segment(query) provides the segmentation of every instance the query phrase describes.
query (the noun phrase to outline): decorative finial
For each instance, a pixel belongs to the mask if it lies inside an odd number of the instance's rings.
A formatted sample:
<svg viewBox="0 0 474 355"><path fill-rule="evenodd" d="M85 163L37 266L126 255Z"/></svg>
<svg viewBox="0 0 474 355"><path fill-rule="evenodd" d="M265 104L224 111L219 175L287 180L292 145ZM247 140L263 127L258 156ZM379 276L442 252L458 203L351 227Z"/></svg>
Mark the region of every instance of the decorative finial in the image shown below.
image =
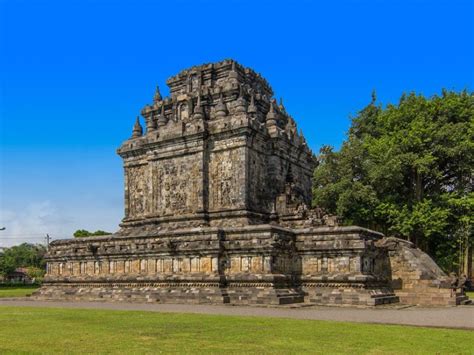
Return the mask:
<svg viewBox="0 0 474 355"><path fill-rule="evenodd" d="M137 138L142 136L143 134L143 129L140 123L139 115L138 117L137 115L136 121L133 128L132 134L132 138Z"/></svg>
<svg viewBox="0 0 474 355"><path fill-rule="evenodd" d="M277 121L277 115L274 109L274 100L270 100L270 107L266 117L267 119L267 125L276 125Z"/></svg>
<svg viewBox="0 0 474 355"><path fill-rule="evenodd" d="M224 102L223 101L223 97L222 92L221 92L219 101L215 109L216 113L216 117L219 118L225 117L227 114L227 108Z"/></svg>
<svg viewBox="0 0 474 355"><path fill-rule="evenodd" d="M164 102L161 107L161 111L158 117L157 122L157 126L160 127L165 126L167 122L167 120L165 114L165 107Z"/></svg>
<svg viewBox="0 0 474 355"><path fill-rule="evenodd" d="M287 134L289 139L292 140L294 139L296 134L297 134L297 129L296 124L294 120L291 116L288 116L288 120L286 125L285 126L285 130Z"/></svg>
<svg viewBox="0 0 474 355"><path fill-rule="evenodd" d="M146 129L147 133L148 133L152 132L156 130L156 124L153 113L149 113L151 114L149 116L145 116L147 117L146 122Z"/></svg>
<svg viewBox="0 0 474 355"><path fill-rule="evenodd" d="M159 86L156 86L156 89L154 97L154 102L158 102L162 100L162 97L160 91Z"/></svg>
<svg viewBox="0 0 474 355"><path fill-rule="evenodd" d="M203 109L201 105L201 95L199 91L196 106L194 107L193 118L196 119L202 119L204 118L204 114Z"/></svg>
<svg viewBox="0 0 474 355"><path fill-rule="evenodd" d="M229 75L229 78L236 80L238 80L238 75L236 69L236 62L234 61L232 61L231 68L231 70L228 75Z"/></svg>
<svg viewBox="0 0 474 355"><path fill-rule="evenodd" d="M257 113L257 109L255 105L254 93L252 91L250 104L247 111L247 112L252 114Z"/></svg>
<svg viewBox="0 0 474 355"><path fill-rule="evenodd" d="M279 109L283 112L285 112L285 108L283 103L283 99L284 98L280 97Z"/></svg>
<svg viewBox="0 0 474 355"><path fill-rule="evenodd" d="M269 110L267 114L267 118L270 114L270 116L275 117L276 117L276 113L274 109L274 100L270 100L269 105Z"/></svg>
<svg viewBox="0 0 474 355"><path fill-rule="evenodd" d="M236 99L235 111L233 112L238 113L246 113L247 111L247 102L244 96L244 89L242 84L240 85L239 86L239 96L237 100Z"/></svg>

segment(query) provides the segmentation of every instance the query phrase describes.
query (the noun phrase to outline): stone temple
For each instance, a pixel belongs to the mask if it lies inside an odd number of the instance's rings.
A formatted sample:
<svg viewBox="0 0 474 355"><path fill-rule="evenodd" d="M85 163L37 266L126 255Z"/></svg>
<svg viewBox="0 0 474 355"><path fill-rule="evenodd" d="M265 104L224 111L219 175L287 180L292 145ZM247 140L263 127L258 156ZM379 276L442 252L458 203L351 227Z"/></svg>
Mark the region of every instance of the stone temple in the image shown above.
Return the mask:
<svg viewBox="0 0 474 355"><path fill-rule="evenodd" d="M307 303L341 305L375 305L394 302L430 304L456 304L460 300L450 288L448 279L429 257L405 241L385 237L377 232L354 226L338 226L338 219L319 208L311 208L312 175L317 162L295 122L282 103L274 101L271 87L262 76L232 60L192 67L167 80L171 96L163 97L157 89L152 102L142 109L145 130L137 117L132 135L117 151L124 161L125 183L125 215L118 232L108 236L53 241L47 259L47 273L44 284L35 296L42 299L105 300L149 302L259 304Z"/></svg>

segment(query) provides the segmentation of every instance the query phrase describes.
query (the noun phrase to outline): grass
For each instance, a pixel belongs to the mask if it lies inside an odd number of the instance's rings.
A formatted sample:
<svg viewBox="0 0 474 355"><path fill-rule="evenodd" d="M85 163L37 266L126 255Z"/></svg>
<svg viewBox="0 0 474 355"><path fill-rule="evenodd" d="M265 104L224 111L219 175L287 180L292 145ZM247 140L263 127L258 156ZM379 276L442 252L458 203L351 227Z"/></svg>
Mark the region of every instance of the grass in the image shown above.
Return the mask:
<svg viewBox="0 0 474 355"><path fill-rule="evenodd" d="M10 285L6 286L2 285L0 287L0 298L13 297L25 297L31 295L34 291L38 289L38 286L34 285Z"/></svg>
<svg viewBox="0 0 474 355"><path fill-rule="evenodd" d="M474 353L474 332L465 330L439 329L402 326L361 324L353 323L252 317L156 313L150 312L18 307L0 306L0 353L154 353L158 352L199 353L328 353L374 354L387 353L397 354L430 353Z"/></svg>
<svg viewBox="0 0 474 355"><path fill-rule="evenodd" d="M466 294L470 299L474 300L474 291L467 291Z"/></svg>

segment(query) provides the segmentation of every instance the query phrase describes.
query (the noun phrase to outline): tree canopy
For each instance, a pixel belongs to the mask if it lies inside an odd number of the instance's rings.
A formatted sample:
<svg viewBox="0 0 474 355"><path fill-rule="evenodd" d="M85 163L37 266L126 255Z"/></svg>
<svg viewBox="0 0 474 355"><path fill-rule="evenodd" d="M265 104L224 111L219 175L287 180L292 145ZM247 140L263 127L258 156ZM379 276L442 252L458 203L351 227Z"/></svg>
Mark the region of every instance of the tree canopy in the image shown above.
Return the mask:
<svg viewBox="0 0 474 355"><path fill-rule="evenodd" d="M11 273L17 268L21 267L44 270L45 266L44 256L46 252L46 247L42 245L38 244L23 243L23 244L4 249L4 250L0 255L0 274L7 275Z"/></svg>
<svg viewBox="0 0 474 355"><path fill-rule="evenodd" d="M341 217L345 224L355 224L378 230L386 234L410 240L434 257L441 266L448 270L459 267L469 246L474 242L472 229L474 205L473 183L474 151L474 95L466 91L458 92L443 90L441 94L429 98L413 93L402 96L397 104L390 104L385 107L378 103L374 93L370 104L353 117L347 139L337 153L327 145L320 150L319 165L314 172L313 203Z"/></svg>

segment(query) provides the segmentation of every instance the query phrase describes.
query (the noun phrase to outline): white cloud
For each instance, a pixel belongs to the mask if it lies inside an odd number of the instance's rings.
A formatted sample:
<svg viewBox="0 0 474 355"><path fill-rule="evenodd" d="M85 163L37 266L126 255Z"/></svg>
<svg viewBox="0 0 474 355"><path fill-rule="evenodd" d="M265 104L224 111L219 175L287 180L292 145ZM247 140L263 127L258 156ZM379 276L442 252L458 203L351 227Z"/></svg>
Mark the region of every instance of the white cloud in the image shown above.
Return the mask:
<svg viewBox="0 0 474 355"><path fill-rule="evenodd" d="M59 209L58 210L50 200L29 203L24 209L14 211L12 210L0 209L0 228L5 226L6 230L0 231L0 247L6 247L19 244L24 242L39 243L45 243L45 237L48 233L52 238L57 239L69 237L73 226L73 220L64 215Z"/></svg>

